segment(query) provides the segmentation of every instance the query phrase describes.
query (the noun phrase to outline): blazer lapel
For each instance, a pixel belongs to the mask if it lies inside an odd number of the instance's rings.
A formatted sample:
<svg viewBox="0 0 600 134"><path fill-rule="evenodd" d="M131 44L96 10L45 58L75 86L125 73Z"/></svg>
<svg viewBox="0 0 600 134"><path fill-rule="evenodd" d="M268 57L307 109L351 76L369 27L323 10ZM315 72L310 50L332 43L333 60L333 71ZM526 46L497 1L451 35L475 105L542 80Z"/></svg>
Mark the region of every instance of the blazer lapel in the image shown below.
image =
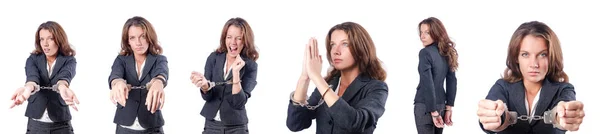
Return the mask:
<svg viewBox="0 0 600 134"><path fill-rule="evenodd" d="M141 77L140 82L144 80L149 74L147 74L151 71L150 70L153 66L156 60L156 56L152 54L147 54L147 55L144 67L142 71L140 72L142 72L142 76Z"/></svg>
<svg viewBox="0 0 600 134"><path fill-rule="evenodd" d="M54 79L54 77L59 74L57 74L58 72L62 67L65 62L65 58L62 55L58 54L55 62L53 67L52 68L52 72L50 78L50 80Z"/></svg>
<svg viewBox="0 0 600 134"><path fill-rule="evenodd" d="M134 78L134 81L126 80L129 82L126 84L138 85L139 81L137 75L135 59L132 53L126 57L125 70L126 68L125 72L127 72L129 76L133 76L128 78ZM132 82L137 82L135 83L130 83Z"/></svg>
<svg viewBox="0 0 600 134"><path fill-rule="evenodd" d="M527 115L528 112L525 106L525 89L522 81L520 81L513 84L511 84L509 91L509 100L511 100L511 102L515 107L518 114L519 115Z"/></svg>
<svg viewBox="0 0 600 134"><path fill-rule="evenodd" d="M347 88L342 97L345 101L349 101L367 84L370 79L369 77L361 73L359 76L357 76Z"/></svg>
<svg viewBox="0 0 600 134"><path fill-rule="evenodd" d="M555 96L555 95L558 90L558 88L551 83L550 82L549 80L545 79L543 83L542 89L540 91L540 95L537 102L536 107L535 115L538 115L543 116L543 112L544 112L549 109L548 108L552 101ZM541 120L535 120L537 121L532 121L532 125L533 124L537 122Z"/></svg>
<svg viewBox="0 0 600 134"><path fill-rule="evenodd" d="M222 54L217 54L216 61L214 66L216 70L213 70L217 73L215 78L218 78L215 80L212 81L218 82L224 80L225 76L224 75L223 67L224 69L225 60L226 56L225 58L226 53L220 53ZM215 76L214 74L213 76Z"/></svg>
<svg viewBox="0 0 600 134"><path fill-rule="evenodd" d="M40 69L41 79L45 79L45 80L49 81L49 79L47 65L48 67L47 62L45 55L38 55L37 57L38 59L36 64L37 64L39 71ZM41 85L41 80L40 83L37 83Z"/></svg>

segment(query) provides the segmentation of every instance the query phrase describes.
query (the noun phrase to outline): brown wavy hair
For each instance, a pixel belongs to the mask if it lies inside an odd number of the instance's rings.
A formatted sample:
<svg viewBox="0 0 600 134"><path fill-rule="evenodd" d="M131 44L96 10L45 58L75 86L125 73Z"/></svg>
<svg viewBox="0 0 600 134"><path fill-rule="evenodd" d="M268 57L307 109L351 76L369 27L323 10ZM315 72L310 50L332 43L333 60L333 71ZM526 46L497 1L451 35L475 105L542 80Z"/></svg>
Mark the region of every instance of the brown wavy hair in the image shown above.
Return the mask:
<svg viewBox="0 0 600 134"><path fill-rule="evenodd" d="M356 23L352 22L343 22L345 23L338 24L332 27L329 31L326 38L326 44L331 44L331 39L332 33L336 30L343 30L348 36L349 46L350 52L358 67L360 72L364 73L374 79L385 81L387 73L382 67L381 62L378 58L376 53L376 49L373 41L368 32L360 25ZM337 69L333 68L328 74L324 80L329 81L335 76L340 75L341 71ZM331 45L326 45L327 53L327 60L332 64L332 59L330 54L332 47Z"/></svg>
<svg viewBox="0 0 600 134"><path fill-rule="evenodd" d="M216 52L221 53L227 52L227 45L226 43L227 31L230 26L235 26L241 29L242 33L243 34L242 39L244 46L244 47L240 54L255 61L259 58L259 54L256 49L254 42L254 37L252 29L247 21L241 18L237 17L236 18L232 18L227 21L224 26L221 34L220 41L220 45L218 49L216 49Z"/></svg>
<svg viewBox="0 0 600 134"><path fill-rule="evenodd" d="M144 31L144 35L143 36L147 39L149 46L148 50L151 54L155 55L159 55L162 54L163 50L157 40L157 35L152 25L149 21L142 17L138 16L134 16L126 21L123 27L122 33L121 48L120 55L126 55L133 54L133 50L132 50L130 45L129 42L128 32L131 26L134 26L139 27Z"/></svg>
<svg viewBox="0 0 600 134"><path fill-rule="evenodd" d="M457 70L459 64L458 61L458 56L457 52L455 48L455 43L452 41L450 39L442 22L438 19L434 17L430 17L428 18L423 20L419 23L418 28L420 31L420 26L424 24L428 25L430 28L430 34L433 40L438 43L438 47L440 55L446 57L450 70L453 72Z"/></svg>
<svg viewBox="0 0 600 134"><path fill-rule="evenodd" d="M32 51L31 54L39 54L43 53L43 51L40 42L40 35L39 35L41 30L47 30L52 34L54 42L58 47L58 49L57 53L66 56L75 56L76 52L71 47L68 41L68 39L66 33L62 27L62 26L57 23L53 21L48 21L44 23L43 23L39 26L35 35L35 50Z"/></svg>
<svg viewBox="0 0 600 134"><path fill-rule="evenodd" d="M563 59L562 52L559 39L552 29L544 23L536 21L532 21L530 22L526 22L520 25L513 34L509 43L508 52L506 62L507 68L505 69L503 79L509 82L513 83L524 79L519 68L518 59L519 54L522 40L528 35L532 35L536 37L539 37L544 39L549 50L549 61L548 72L545 77L552 81L557 82L568 82L568 78L567 74L563 70Z"/></svg>

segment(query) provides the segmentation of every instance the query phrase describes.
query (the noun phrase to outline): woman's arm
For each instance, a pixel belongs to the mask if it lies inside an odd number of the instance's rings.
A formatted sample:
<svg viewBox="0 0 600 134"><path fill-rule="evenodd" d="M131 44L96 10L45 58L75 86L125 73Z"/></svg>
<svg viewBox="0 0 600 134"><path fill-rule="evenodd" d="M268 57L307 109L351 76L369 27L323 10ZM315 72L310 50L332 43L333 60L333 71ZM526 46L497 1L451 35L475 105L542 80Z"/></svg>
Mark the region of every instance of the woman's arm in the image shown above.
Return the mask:
<svg viewBox="0 0 600 134"><path fill-rule="evenodd" d="M322 94L326 92L324 99L330 109L328 111L332 118L334 123L341 127L353 132L361 132L373 125L376 124L377 120L382 116L385 110L385 104L387 99L388 93L388 89L387 84L380 81L374 83L370 82L363 90L368 90L366 97L359 101L357 105L352 106L348 104L345 100L341 99L335 94L333 90L326 85L324 85L324 79L320 82L315 82Z"/></svg>
<svg viewBox="0 0 600 134"><path fill-rule="evenodd" d="M240 79L239 73L233 74L233 78L232 82L234 83L232 86L232 93L230 97L232 97L230 99L226 99L231 106L236 109L241 109L247 102L248 98L250 98L252 92L257 84L256 77L257 79L257 71L258 65L254 62L248 61L246 65L244 66L245 70L243 71L245 71L244 75L242 79ZM241 90L240 92L236 93L233 92L233 90Z"/></svg>
<svg viewBox="0 0 600 134"><path fill-rule="evenodd" d="M210 54L206 61L204 69L204 75L205 79L210 81L214 80L212 78L213 69L216 63L216 52L214 52ZM213 93L211 89L213 87L208 87L201 87L200 90L202 98L206 101L208 101L212 100L213 96Z"/></svg>

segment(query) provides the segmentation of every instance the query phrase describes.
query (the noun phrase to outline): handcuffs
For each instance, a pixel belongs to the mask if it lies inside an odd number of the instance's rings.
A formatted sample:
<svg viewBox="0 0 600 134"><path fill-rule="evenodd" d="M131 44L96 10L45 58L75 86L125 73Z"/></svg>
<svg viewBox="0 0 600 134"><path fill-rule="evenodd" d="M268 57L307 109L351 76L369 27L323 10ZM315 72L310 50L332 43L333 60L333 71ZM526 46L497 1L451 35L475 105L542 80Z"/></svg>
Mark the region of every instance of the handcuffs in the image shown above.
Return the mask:
<svg viewBox="0 0 600 134"><path fill-rule="evenodd" d="M290 95L290 99L292 103L294 106L298 106L305 107L310 110L315 110L325 102L324 99L321 98L317 104L313 106L309 105L308 101L306 100L303 102L297 102L297 101L293 99L293 94L294 96L295 91L292 91ZM330 85L329 84L329 88L331 88L334 86Z"/></svg>
<svg viewBox="0 0 600 134"><path fill-rule="evenodd" d="M531 116L525 115L521 115L519 116L517 112L513 111L508 111L508 114L510 117L508 121L510 124L508 125L512 125L517 123L517 120L528 121L529 119L534 120L543 120L545 124L552 124L554 128L555 127L557 128L561 127L556 122L556 116L557 114L555 108L554 109L547 111L544 112L543 115L535 115Z"/></svg>
<svg viewBox="0 0 600 134"><path fill-rule="evenodd" d="M36 84L37 85L33 85L34 87L33 91L32 91L31 95L33 95L41 90L48 90L55 91L55 92L59 93L58 86L58 84L56 84L52 86L48 87L49 86L40 86Z"/></svg>

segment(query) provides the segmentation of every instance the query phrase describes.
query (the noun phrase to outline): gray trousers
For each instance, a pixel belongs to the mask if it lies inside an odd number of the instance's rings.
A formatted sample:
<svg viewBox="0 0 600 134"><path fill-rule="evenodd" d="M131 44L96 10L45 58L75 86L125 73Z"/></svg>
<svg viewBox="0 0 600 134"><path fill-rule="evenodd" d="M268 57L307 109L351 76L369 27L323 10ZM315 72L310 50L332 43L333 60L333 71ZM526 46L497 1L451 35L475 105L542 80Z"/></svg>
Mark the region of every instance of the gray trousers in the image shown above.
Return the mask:
<svg viewBox="0 0 600 134"><path fill-rule="evenodd" d="M247 124L241 125L224 125L222 122L208 119L205 121L205 125L204 130L202 133L203 134L249 134Z"/></svg>
<svg viewBox="0 0 600 134"><path fill-rule="evenodd" d="M27 125L27 129L26 134L74 134L70 121L60 122L47 123L45 122L36 121L30 118L29 119Z"/></svg>
<svg viewBox="0 0 600 134"><path fill-rule="evenodd" d="M433 120L431 114L431 113L426 111L426 105L422 103L415 103L414 106L414 112L415 122L418 133L419 134L442 134L443 130L443 128L438 128L433 124ZM443 119L445 115L445 105L436 105L436 109L438 109L438 112Z"/></svg>

